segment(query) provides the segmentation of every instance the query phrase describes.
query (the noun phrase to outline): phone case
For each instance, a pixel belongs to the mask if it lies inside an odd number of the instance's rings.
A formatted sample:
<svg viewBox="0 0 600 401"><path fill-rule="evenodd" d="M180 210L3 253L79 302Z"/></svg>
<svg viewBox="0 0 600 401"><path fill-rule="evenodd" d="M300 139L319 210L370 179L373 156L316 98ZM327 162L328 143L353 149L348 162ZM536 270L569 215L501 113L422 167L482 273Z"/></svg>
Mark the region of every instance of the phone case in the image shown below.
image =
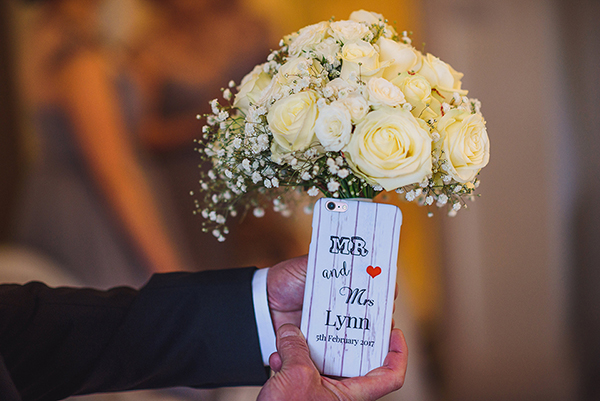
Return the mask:
<svg viewBox="0 0 600 401"><path fill-rule="evenodd" d="M382 365L389 350L389 339L391 330L399 243L402 218L401 210L396 206L365 201L322 198L315 203L312 226L312 236L309 252L306 282L302 314L301 329L307 340L312 359L322 374L339 377L361 376Z"/></svg>

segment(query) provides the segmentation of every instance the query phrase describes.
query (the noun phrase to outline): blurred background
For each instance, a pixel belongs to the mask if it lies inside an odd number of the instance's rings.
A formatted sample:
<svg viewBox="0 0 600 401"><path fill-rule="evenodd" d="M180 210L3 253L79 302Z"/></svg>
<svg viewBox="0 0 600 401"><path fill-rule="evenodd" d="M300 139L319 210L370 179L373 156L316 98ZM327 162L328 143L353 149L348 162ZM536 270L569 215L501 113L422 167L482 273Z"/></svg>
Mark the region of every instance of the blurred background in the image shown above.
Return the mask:
<svg viewBox="0 0 600 401"><path fill-rule="evenodd" d="M201 233L199 219L192 214L198 171L192 147L201 127L194 116L208 110L208 103L231 78L238 81L273 49L283 35L333 16L341 20L360 8L381 13L400 30L414 31L413 45L437 56L465 74L462 87L481 100L491 142L491 163L481 172L480 198L457 216L426 218L426 211L401 203L391 195L380 200L399 204L405 216L402 234L396 324L405 331L410 349L409 371L405 387L385 400L441 401L600 400L600 179L600 2L593 0L389 0L373 1L243 0L236 1L72 0L32 1L0 0L0 282L21 282L35 278L53 284L108 286L121 284L140 285L152 272L176 269L196 270L247 265L268 266L282 259L308 252L311 219L300 210L287 219L269 212L263 219L247 218L223 245ZM191 399L204 400L253 400L259 390L242 388L191 392L185 390L90 397L115 400Z"/></svg>

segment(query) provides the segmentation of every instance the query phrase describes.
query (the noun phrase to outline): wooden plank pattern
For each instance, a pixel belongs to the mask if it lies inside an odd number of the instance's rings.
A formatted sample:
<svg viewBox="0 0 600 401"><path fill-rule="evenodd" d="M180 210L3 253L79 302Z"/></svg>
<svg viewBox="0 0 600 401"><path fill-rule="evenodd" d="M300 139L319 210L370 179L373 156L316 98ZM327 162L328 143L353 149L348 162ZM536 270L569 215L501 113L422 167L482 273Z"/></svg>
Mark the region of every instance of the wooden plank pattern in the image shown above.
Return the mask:
<svg viewBox="0 0 600 401"><path fill-rule="evenodd" d="M400 209L395 206L354 200L343 200L322 198L316 202L313 218L313 233L310 247L301 328L306 337L312 357L321 373L332 376L347 377L360 376L381 365L388 351L394 297L399 240L402 217ZM329 211L326 206L329 201L347 205L347 210Z"/></svg>

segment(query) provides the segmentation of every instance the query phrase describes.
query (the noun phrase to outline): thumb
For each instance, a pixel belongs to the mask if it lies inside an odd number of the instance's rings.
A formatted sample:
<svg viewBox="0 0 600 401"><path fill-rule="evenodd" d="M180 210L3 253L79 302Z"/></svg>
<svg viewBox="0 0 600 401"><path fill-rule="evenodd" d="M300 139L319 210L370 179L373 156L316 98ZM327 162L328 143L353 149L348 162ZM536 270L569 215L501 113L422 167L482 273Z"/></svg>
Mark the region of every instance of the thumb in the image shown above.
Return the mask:
<svg viewBox="0 0 600 401"><path fill-rule="evenodd" d="M314 364L310 358L308 346L304 337L299 328L291 324L284 324L277 330L277 350L282 362L281 370L285 370L300 365L308 366L314 368Z"/></svg>

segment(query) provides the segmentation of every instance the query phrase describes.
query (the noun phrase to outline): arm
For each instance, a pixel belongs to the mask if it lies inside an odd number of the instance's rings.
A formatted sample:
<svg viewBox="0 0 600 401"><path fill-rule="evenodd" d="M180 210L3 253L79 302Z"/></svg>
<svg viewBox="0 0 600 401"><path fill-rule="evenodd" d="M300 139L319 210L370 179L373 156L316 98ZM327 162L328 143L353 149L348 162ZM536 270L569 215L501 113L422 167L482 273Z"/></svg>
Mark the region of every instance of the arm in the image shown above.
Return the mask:
<svg viewBox="0 0 600 401"><path fill-rule="evenodd" d="M89 393L182 386L203 387L261 384L269 378L262 362L255 325L250 282L254 269L235 269L197 273L175 273L155 275L141 291L121 287L108 291L66 288L52 289L40 283L31 283L25 286L11 285L0 286L0 349L12 378L24 400L50 400Z"/></svg>
<svg viewBox="0 0 600 401"><path fill-rule="evenodd" d="M153 272L162 272L182 270L182 265L160 219L159 209L145 175L128 140L116 101L117 97L109 80L107 71L108 67L99 53L85 50L75 55L65 65L61 72L60 81L66 107L73 119L78 142L92 173L98 182L107 202L122 224L140 254L144 256Z"/></svg>

